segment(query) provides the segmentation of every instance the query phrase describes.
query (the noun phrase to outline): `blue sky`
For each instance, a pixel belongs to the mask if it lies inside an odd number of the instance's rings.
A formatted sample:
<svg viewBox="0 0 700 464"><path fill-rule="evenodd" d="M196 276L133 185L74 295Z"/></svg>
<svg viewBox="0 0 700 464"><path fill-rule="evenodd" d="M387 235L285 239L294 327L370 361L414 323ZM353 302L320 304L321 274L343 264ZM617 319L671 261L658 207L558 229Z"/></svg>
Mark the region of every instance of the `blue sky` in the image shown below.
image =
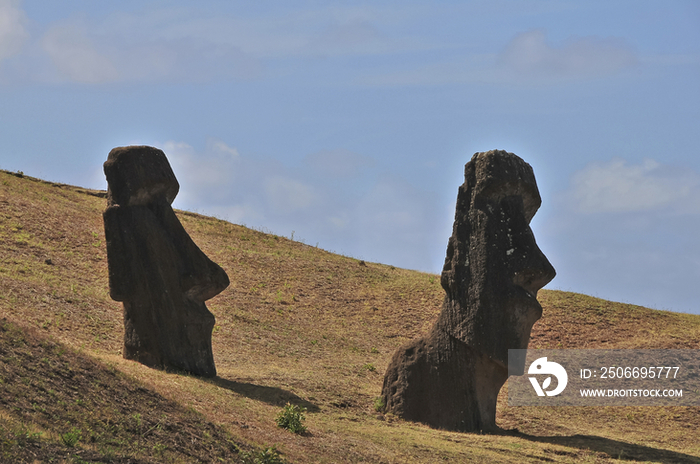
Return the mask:
<svg viewBox="0 0 700 464"><path fill-rule="evenodd" d="M51 180L95 188L107 188L101 167L111 147L133 144L155 145L166 152L182 187L174 206L212 215L365 260L437 273L441 270L464 165L477 150L502 149L516 153L533 166L544 202L532 225L539 244L559 273L548 286L661 309L700 313L700 39L700 1L377 1L373 2L269 1L123 1L119 2L0 0L0 168Z"/></svg>

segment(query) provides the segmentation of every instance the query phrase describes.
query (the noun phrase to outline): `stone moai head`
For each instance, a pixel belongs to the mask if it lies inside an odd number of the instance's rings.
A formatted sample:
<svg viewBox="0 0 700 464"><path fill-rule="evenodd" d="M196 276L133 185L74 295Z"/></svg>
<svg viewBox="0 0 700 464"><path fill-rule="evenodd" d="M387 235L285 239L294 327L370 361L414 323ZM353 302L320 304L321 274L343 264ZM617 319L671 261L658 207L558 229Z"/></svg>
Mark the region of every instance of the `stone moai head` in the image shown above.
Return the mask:
<svg viewBox="0 0 700 464"><path fill-rule="evenodd" d="M465 167L465 183L459 188L453 234L449 240L441 282L446 293L445 304L438 323L442 330L488 357L504 369L508 370L508 349L527 349L532 325L541 317L542 309L536 298L538 290L554 278L555 270L538 247L529 223L542 202L531 166L514 154L503 151L490 151L475 154ZM522 374L523 367L514 371L511 366L511 374Z"/></svg>
<svg viewBox="0 0 700 464"><path fill-rule="evenodd" d="M128 146L126 147L118 147L111 150L106 161L103 166L108 185L108 204L125 206L144 205L164 200L169 204L173 202L179 190L179 184L164 153L159 149L148 146Z"/></svg>
<svg viewBox="0 0 700 464"><path fill-rule="evenodd" d="M103 166L108 183L108 206L103 215L107 246L110 294L113 299L124 303L124 357L154 367L177 369L204 376L214 376L216 372L212 353L211 336L215 320L203 302L218 294L229 285L228 277L222 268L208 258L191 239L170 207L179 189L179 185L164 153L156 148L143 146L113 148Z"/></svg>

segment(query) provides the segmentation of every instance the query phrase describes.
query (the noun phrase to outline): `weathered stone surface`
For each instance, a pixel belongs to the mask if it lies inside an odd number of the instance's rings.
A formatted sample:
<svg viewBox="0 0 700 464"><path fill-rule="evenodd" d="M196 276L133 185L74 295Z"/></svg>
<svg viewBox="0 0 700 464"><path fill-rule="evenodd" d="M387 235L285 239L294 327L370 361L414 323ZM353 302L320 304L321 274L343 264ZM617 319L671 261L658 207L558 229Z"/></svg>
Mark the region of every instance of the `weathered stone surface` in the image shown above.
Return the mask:
<svg viewBox="0 0 700 464"><path fill-rule="evenodd" d="M205 255L192 240L182 226L170 206L180 187L164 153L156 148L144 146L115 147L110 153L103 167L108 183L108 206L103 215L107 245L110 295L114 300L123 302L125 331L123 356L152 367L181 370L203 376L216 376L211 343L211 337L215 319L203 302L223 291L230 283L224 270Z"/></svg>
<svg viewBox="0 0 700 464"><path fill-rule="evenodd" d="M449 240L441 281L446 294L438 320L427 335L410 342L395 353L385 375L382 393L386 411L410 420L422 422L437 428L462 431L497 431L495 420L497 394L508 377L508 349L527 349L532 326L541 317L542 309L536 299L537 291L554 278L555 270L537 246L529 224L541 203L532 168L516 155L501 150L475 154L465 167L465 183L459 188L453 233Z"/></svg>

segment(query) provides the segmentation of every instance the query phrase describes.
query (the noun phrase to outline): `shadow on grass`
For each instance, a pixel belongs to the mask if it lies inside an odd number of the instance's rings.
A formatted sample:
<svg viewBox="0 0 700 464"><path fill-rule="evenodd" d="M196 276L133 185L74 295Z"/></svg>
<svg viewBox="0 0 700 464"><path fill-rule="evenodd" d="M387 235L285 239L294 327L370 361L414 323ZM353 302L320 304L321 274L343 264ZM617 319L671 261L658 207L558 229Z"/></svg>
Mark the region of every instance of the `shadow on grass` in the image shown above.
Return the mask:
<svg viewBox="0 0 700 464"><path fill-rule="evenodd" d="M237 393L251 399L265 402L272 405L283 406L288 403L306 408L308 412L315 413L321 410L318 406L308 401L303 399L292 393L283 389L275 387L263 386L249 383L230 380L219 377L209 379L205 379L205 381Z"/></svg>
<svg viewBox="0 0 700 464"><path fill-rule="evenodd" d="M700 457L690 455L673 451L625 442L602 437L586 435L560 436L534 436L515 431L504 431L505 434L536 442L548 443L567 447L590 450L596 452L601 452L608 454L611 458L631 461L656 462L667 464L684 463L700 463Z"/></svg>

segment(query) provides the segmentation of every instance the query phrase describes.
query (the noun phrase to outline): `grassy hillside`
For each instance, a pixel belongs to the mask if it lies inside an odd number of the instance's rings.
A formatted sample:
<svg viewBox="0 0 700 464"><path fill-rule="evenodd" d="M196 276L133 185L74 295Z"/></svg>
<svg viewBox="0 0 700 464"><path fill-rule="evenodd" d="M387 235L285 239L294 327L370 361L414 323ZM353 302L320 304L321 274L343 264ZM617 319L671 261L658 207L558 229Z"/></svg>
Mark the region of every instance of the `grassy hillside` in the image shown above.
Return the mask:
<svg viewBox="0 0 700 464"><path fill-rule="evenodd" d="M616 462L620 460L660 462L700 462L700 409L636 407L580 408L508 407L502 391L497 420L505 432L500 435L461 434L436 430L375 412L385 368L395 348L428 329L438 313L443 296L438 277L340 256L294 241L192 213L178 212L181 222L202 250L227 271L232 285L207 303L217 319L212 342L219 377L206 379L155 370L121 359L122 308L108 296L106 252L101 214L106 202L99 192L50 183L0 171L0 462L116 462L149 463L172 462L274 462L273 445L284 462L434 463L439 462ZM659 311L557 291L541 291L544 316L533 328L532 348L700 348L700 317ZM275 417L287 402L307 407L307 434L296 435L276 426Z"/></svg>

